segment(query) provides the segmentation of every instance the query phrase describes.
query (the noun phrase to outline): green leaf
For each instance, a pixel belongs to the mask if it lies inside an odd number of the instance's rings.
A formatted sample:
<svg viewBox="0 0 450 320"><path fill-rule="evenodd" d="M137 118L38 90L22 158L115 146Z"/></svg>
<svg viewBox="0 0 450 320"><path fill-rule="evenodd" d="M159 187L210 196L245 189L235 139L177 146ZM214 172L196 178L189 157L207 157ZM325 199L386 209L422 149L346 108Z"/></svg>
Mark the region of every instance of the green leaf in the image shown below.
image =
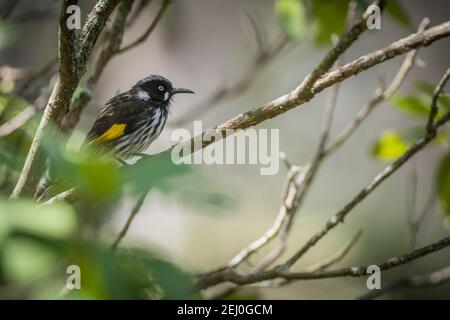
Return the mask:
<svg viewBox="0 0 450 320"><path fill-rule="evenodd" d="M275 8L281 28L291 41L298 41L303 35L305 31L306 27L306 19L305 10L303 4L301 0L276 0L275 4Z"/></svg>
<svg viewBox="0 0 450 320"><path fill-rule="evenodd" d="M433 95L434 89L434 84L433 86L430 82L423 80L417 80L415 83L415 88L417 89L426 95L431 97Z"/></svg>
<svg viewBox="0 0 450 320"><path fill-rule="evenodd" d="M14 239L12 238L7 241L2 251L2 270L7 281L13 282L26 283L40 279L49 274L54 267L57 261L57 255L55 251L35 241L27 239Z"/></svg>
<svg viewBox="0 0 450 320"><path fill-rule="evenodd" d="M145 252L136 249L133 254L135 259L140 263L143 268L144 273L150 275L155 284L161 289L162 297L166 299L197 299L201 297L193 290L194 286L194 281L178 268L178 267L171 263L156 257L154 257Z"/></svg>
<svg viewBox="0 0 450 320"><path fill-rule="evenodd" d="M56 192L65 190L77 186L82 198L96 201L108 199L117 199L121 191L122 179L117 161L112 158L99 156L93 148L83 148L78 151L67 150L64 145L64 141L59 141L49 137L45 137L43 145L48 154L50 162L50 178L58 182L54 190Z"/></svg>
<svg viewBox="0 0 450 320"><path fill-rule="evenodd" d="M430 110L429 103L423 99L419 97L411 95L405 95L395 94L390 100L394 107L409 115L419 118L427 118Z"/></svg>
<svg viewBox="0 0 450 320"><path fill-rule="evenodd" d="M20 200L0 199L0 221L3 221L2 225L8 225L9 230L17 230L34 233L39 235L62 239L70 237L75 231L77 225L76 214L70 206L63 203L58 203L42 206L37 206L35 202L28 200Z"/></svg>
<svg viewBox="0 0 450 320"><path fill-rule="evenodd" d="M2 22L0 19L0 49L5 48L11 45L16 35L16 29L14 25L8 22L3 20Z"/></svg>
<svg viewBox="0 0 450 320"><path fill-rule="evenodd" d="M346 21L347 11L349 0L314 0L311 2L312 8L312 23L313 21L312 29L314 40L317 45L321 45L328 44L331 40L331 35L335 34L339 36L344 30Z"/></svg>
<svg viewBox="0 0 450 320"><path fill-rule="evenodd" d="M438 194L439 198L443 211L446 216L450 217L450 153L441 159L440 163L437 170L437 178L436 178Z"/></svg>
<svg viewBox="0 0 450 320"><path fill-rule="evenodd" d="M402 138L398 133L392 130L390 130L383 133L375 144L372 149L372 154L379 159L383 161L391 161L396 159L404 154L408 148L408 145Z"/></svg>
<svg viewBox="0 0 450 320"><path fill-rule="evenodd" d="M413 29L413 25L410 18L405 9L397 0L388 0L386 6L386 12L396 21L402 25L412 30Z"/></svg>
<svg viewBox="0 0 450 320"><path fill-rule="evenodd" d="M388 130L382 133L372 148L372 155L382 161L390 162L402 156L409 147L416 141L424 137L426 133L426 129L423 127L417 127L413 128L409 128L405 130L395 131L397 130ZM438 133L432 142L435 144L440 144L444 146L448 145L448 136L444 133Z"/></svg>
<svg viewBox="0 0 450 320"><path fill-rule="evenodd" d="M190 171L190 167L182 164L177 165L172 161L170 152L161 152L163 153L144 157L139 160L132 166L127 167L123 169L125 181L131 182L137 189L139 191L145 190L149 188L158 187L166 191L170 179L176 176L188 173Z"/></svg>

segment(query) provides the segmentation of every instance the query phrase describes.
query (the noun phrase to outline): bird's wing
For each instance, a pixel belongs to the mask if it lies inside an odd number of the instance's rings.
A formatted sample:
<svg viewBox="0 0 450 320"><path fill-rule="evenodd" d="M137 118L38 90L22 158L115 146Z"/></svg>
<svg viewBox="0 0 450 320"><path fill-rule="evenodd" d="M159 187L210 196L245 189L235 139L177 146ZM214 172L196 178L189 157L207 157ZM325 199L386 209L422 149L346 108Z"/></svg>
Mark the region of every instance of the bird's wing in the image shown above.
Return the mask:
<svg viewBox="0 0 450 320"><path fill-rule="evenodd" d="M99 114L87 136L87 144L99 144L111 142L135 130L144 111L145 112L149 112L149 101L132 100L126 95L120 95L109 100Z"/></svg>

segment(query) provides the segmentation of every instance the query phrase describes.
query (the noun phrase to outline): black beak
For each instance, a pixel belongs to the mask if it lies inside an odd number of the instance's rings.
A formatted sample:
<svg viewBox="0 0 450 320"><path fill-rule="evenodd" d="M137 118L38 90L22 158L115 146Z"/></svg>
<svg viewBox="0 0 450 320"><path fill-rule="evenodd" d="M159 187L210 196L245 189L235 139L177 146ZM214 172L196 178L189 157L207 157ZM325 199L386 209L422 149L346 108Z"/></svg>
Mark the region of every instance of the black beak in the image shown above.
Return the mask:
<svg viewBox="0 0 450 320"><path fill-rule="evenodd" d="M184 88L175 88L171 90L171 95L177 94L180 93L188 93L193 94L195 93L191 90Z"/></svg>

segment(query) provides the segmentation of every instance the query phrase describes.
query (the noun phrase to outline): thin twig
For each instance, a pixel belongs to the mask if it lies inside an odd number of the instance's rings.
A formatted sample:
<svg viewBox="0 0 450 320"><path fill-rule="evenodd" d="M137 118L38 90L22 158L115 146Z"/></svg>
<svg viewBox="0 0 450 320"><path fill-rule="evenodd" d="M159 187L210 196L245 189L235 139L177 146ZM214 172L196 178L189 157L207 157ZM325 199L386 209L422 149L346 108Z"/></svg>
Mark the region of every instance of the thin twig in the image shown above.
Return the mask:
<svg viewBox="0 0 450 320"><path fill-rule="evenodd" d="M13 11L17 4L18 4L19 0L10 0L7 6L5 11L1 14L1 19L3 20L8 18Z"/></svg>
<svg viewBox="0 0 450 320"><path fill-rule="evenodd" d="M431 130L433 126L434 121L438 112L438 100L441 92L445 86L450 77L450 68L449 68L441 79L437 86L436 87L433 93L431 107L430 113L428 119L427 126L427 130Z"/></svg>
<svg viewBox="0 0 450 320"><path fill-rule="evenodd" d="M283 50L289 43L288 39L284 36L280 36L270 45L262 51L259 51L258 55L254 58L252 63L243 74L243 75L240 79L233 81L233 84L216 89L212 94L193 108L190 108L188 112L181 116L177 119L168 123L174 127L178 127L196 118L205 112L210 110L225 100L233 98L241 94L250 87L265 67L275 60Z"/></svg>
<svg viewBox="0 0 450 320"><path fill-rule="evenodd" d="M16 93L17 95L22 96L38 79L47 77L48 75L52 73L57 65L58 61L58 57L54 57L48 62L39 69L32 72L29 77L19 88Z"/></svg>
<svg viewBox="0 0 450 320"><path fill-rule="evenodd" d="M137 214L140 210L142 206L149 191L148 189L141 194L133 208L124 226L111 246L111 250L115 251L122 240L125 236L132 222Z"/></svg>
<svg viewBox="0 0 450 320"><path fill-rule="evenodd" d="M135 47L139 45L145 41L152 33L156 27L163 16L166 10L172 2L172 0L163 0L163 1L159 10L156 16L146 31L137 39L131 43L118 50L118 53L122 53Z"/></svg>
<svg viewBox="0 0 450 320"><path fill-rule="evenodd" d="M324 260L319 262L304 269L305 272L312 272L310 273L316 272L327 269L337 263L343 260L360 239L362 234L362 230L359 230L347 243L334 254ZM292 282L292 280L284 280L276 279L267 282L263 285L268 286L275 286L279 287L288 284Z"/></svg>
<svg viewBox="0 0 450 320"><path fill-rule="evenodd" d="M433 272L425 274L418 274L406 277L403 277L392 283L386 286L384 286L379 290L374 290L370 291L363 295L358 298L358 300L372 300L377 298L387 293L391 293L398 290L405 289L414 289L439 285L444 283L450 281L450 266L446 266Z"/></svg>
<svg viewBox="0 0 450 320"><path fill-rule="evenodd" d="M326 269L335 264L341 261L350 251L358 241L360 238L362 234L362 230L359 230L350 240L347 244L346 244L339 250L333 255L318 263L313 265L306 268L305 271L311 272L315 272Z"/></svg>

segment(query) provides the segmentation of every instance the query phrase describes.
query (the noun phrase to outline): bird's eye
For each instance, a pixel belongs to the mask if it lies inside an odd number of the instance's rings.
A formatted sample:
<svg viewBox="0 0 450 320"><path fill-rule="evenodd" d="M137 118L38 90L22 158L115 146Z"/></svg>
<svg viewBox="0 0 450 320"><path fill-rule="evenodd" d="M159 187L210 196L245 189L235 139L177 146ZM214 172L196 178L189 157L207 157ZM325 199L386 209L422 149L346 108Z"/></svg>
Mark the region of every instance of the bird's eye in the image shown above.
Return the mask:
<svg viewBox="0 0 450 320"><path fill-rule="evenodd" d="M164 87L163 86L159 86L158 89L160 91L164 91Z"/></svg>

